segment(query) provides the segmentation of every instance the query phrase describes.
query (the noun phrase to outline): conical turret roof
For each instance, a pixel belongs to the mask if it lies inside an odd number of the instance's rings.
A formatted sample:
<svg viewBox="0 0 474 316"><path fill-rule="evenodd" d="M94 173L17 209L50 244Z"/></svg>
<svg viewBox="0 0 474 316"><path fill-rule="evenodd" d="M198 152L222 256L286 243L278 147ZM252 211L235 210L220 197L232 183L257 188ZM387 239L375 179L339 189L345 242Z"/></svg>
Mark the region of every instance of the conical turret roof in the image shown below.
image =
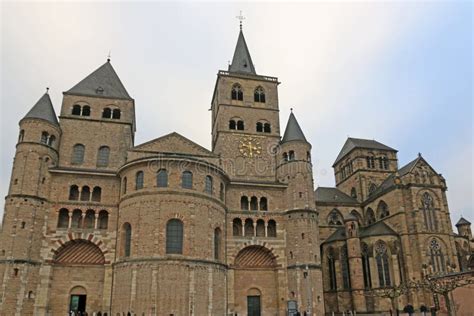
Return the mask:
<svg viewBox="0 0 474 316"><path fill-rule="evenodd" d="M238 39L231 65L229 67L229 72L237 72L250 74L257 75L249 52L243 33L241 28L239 34Z"/></svg>
<svg viewBox="0 0 474 316"><path fill-rule="evenodd" d="M65 92L65 94L80 95L97 97L101 97L132 100L132 99L126 90L120 79L111 64L109 59L101 66L69 90Z"/></svg>
<svg viewBox="0 0 474 316"><path fill-rule="evenodd" d="M302 130L297 121L296 118L292 112L291 112L285 131L284 135L281 141L281 143L289 142L290 141L302 141L307 142L307 141Z"/></svg>
<svg viewBox="0 0 474 316"><path fill-rule="evenodd" d="M55 125L59 125L57 117L49 95L48 93L45 93L36 103L31 109L24 117L23 119L32 118L45 120Z"/></svg>

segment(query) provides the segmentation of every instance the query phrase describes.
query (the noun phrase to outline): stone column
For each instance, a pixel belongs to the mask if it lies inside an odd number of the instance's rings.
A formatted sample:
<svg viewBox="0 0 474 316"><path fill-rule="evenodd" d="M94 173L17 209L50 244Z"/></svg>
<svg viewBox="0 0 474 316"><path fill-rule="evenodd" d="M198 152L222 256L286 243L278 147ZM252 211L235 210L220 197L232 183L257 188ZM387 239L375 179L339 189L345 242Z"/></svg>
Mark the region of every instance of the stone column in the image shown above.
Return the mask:
<svg viewBox="0 0 474 316"><path fill-rule="evenodd" d="M69 211L68 213L69 217L68 224L68 228L70 229L72 225L72 219L73 211Z"/></svg>
<svg viewBox="0 0 474 316"><path fill-rule="evenodd" d="M53 267L50 265L45 264L40 267L39 276L40 280L37 289L36 298L34 308L34 315L39 316L49 316L48 311L50 288L52 279Z"/></svg>
<svg viewBox="0 0 474 316"><path fill-rule="evenodd" d="M111 307L112 286L113 274L113 267L110 265L106 265L104 271L103 295L102 304L102 308L103 312L105 311L109 311Z"/></svg>

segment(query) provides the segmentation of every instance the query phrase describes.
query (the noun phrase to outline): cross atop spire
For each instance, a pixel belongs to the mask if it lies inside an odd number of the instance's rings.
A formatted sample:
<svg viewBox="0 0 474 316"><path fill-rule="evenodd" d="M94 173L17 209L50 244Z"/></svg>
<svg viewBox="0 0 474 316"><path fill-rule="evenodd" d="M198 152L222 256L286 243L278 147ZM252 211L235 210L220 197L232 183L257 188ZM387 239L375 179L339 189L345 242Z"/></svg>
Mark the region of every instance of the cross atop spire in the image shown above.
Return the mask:
<svg viewBox="0 0 474 316"><path fill-rule="evenodd" d="M240 22L240 30L242 30L242 23L245 18L242 13L242 10L240 10L240 14L237 16L236 17Z"/></svg>

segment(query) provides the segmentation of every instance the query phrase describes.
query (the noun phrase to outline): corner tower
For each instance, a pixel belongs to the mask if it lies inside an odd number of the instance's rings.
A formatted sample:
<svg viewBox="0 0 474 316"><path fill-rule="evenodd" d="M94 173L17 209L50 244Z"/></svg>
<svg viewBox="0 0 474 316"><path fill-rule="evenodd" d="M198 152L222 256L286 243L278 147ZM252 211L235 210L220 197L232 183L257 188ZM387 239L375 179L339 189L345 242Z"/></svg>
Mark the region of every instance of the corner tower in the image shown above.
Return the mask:
<svg viewBox="0 0 474 316"><path fill-rule="evenodd" d="M232 62L227 71L220 70L217 75L217 79L211 105L212 115L212 146L213 152L220 155L223 160L225 168L233 178L237 178L251 180L257 177L261 180L274 181L275 177L274 169L275 165L274 151L279 141L280 135L278 97L278 78L258 75L253 64L243 33L241 28L238 38Z"/></svg>

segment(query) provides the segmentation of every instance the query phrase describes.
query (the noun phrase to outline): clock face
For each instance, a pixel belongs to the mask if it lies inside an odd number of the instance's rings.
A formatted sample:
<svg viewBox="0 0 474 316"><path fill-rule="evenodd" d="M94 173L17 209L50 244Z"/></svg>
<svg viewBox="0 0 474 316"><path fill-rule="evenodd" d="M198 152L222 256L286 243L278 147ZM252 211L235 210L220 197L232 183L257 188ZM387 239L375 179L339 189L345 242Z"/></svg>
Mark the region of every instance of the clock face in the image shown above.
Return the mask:
<svg viewBox="0 0 474 316"><path fill-rule="evenodd" d="M252 137L243 137L239 142L239 150L242 155L242 156L251 158L254 157L258 156L262 153L262 149L261 145L258 140Z"/></svg>

